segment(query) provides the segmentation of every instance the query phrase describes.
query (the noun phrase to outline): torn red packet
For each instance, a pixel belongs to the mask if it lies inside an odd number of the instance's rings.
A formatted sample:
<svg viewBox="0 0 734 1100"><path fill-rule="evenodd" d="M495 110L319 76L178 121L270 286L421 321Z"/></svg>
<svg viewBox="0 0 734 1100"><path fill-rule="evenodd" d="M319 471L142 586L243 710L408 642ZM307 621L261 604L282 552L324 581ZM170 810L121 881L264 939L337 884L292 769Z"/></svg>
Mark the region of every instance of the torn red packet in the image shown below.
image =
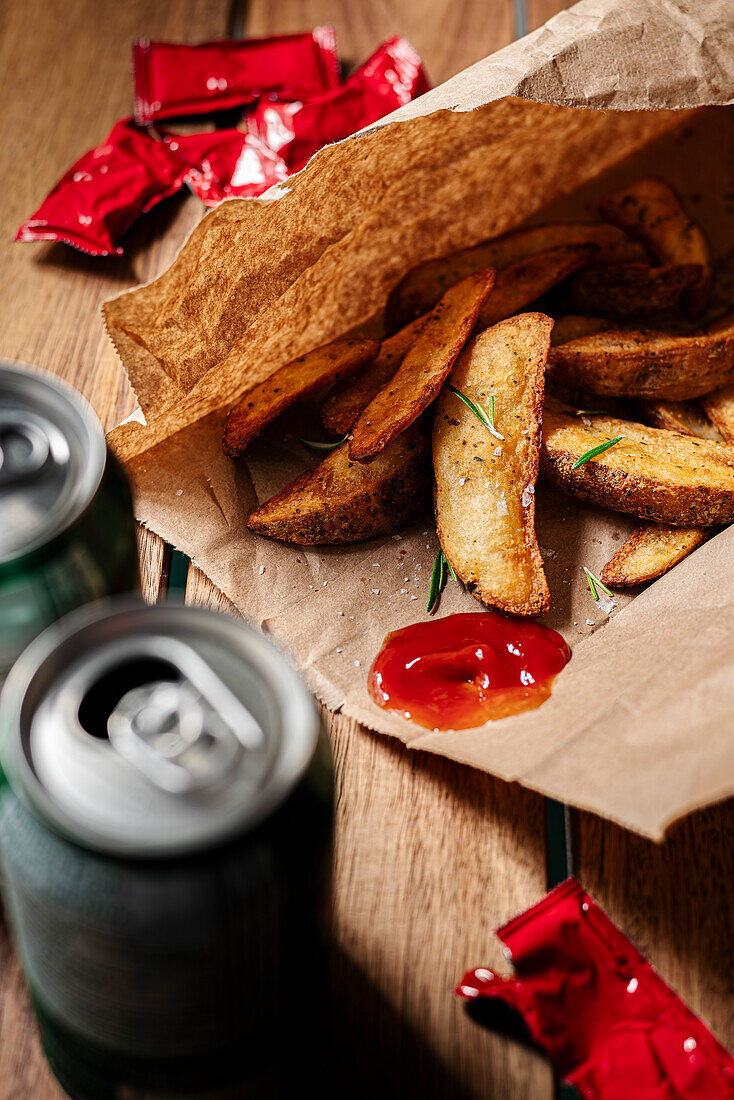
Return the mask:
<svg viewBox="0 0 734 1100"><path fill-rule="evenodd" d="M285 179L288 175L287 167L279 155L271 150L255 135L233 128L188 135L167 135L164 140L189 166L185 176L186 185L208 206L212 207L228 197L257 197L272 185Z"/></svg>
<svg viewBox="0 0 734 1100"><path fill-rule="evenodd" d="M161 119L198 114L209 114L254 102L262 94L273 93L287 99L306 98L338 86L341 81L334 28L325 24L310 32L234 41L218 41L192 45L138 39L133 44L133 65L135 89L135 121L142 125Z"/></svg>
<svg viewBox="0 0 734 1100"><path fill-rule="evenodd" d="M471 1002L483 998L496 998L520 1013L533 1039L548 1053L560 1077L577 1088L582 1097L594 1100L730 1100L734 1095L734 1060L574 879L569 879L497 932L517 972L515 977L499 976L482 967L466 973L455 993Z"/></svg>
<svg viewBox="0 0 734 1100"><path fill-rule="evenodd" d="M122 255L122 250L116 243L128 227L142 214L181 188L187 170L176 151L167 143L158 141L139 129L127 118L116 123L103 143L90 150L77 160L58 182L35 213L20 226L15 235L17 241L62 241L92 255Z"/></svg>
<svg viewBox="0 0 734 1100"><path fill-rule="evenodd" d="M384 42L366 62L339 88L304 102L272 102L262 99L248 120L249 129L283 158L292 174L302 168L318 149L346 137L370 124L427 91L430 87L419 56L407 40L397 35Z"/></svg>

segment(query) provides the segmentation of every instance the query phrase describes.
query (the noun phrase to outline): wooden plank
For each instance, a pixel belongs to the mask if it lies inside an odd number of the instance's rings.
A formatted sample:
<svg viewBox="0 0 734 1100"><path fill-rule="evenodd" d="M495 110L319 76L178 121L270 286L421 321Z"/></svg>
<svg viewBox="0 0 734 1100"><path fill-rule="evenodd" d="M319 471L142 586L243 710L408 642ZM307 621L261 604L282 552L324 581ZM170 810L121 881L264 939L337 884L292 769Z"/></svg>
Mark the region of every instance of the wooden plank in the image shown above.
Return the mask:
<svg viewBox="0 0 734 1100"><path fill-rule="evenodd" d="M468 966L486 964L499 970L507 969L492 930L545 892L544 802L540 797L449 761L413 751L323 710L335 757L337 801L335 852L335 931L334 1004L336 1079L349 1079L351 1096L490 1097L507 1100L526 1095L538 1100L552 1096L551 1076L544 1058L525 1047L475 1026L452 994L453 987ZM187 601L237 614L234 608L197 569L190 570Z"/></svg>
<svg viewBox="0 0 734 1100"><path fill-rule="evenodd" d="M166 594L170 575L172 552L171 547L158 536L139 524L137 529L138 547L141 566L141 589L143 597L148 603L155 603L164 598Z"/></svg>
<svg viewBox="0 0 734 1100"><path fill-rule="evenodd" d="M423 59L432 82L438 84L510 42L514 36L513 0L496 0L492 3L462 0L389 0L378 3L365 3L361 0L277 0L250 0L247 10L246 29L251 36L300 30L321 23L331 23L335 26L340 53L349 68L359 64L387 37L398 33L407 37Z"/></svg>
<svg viewBox="0 0 734 1100"><path fill-rule="evenodd" d="M86 394L107 428L132 410L135 401L101 323L99 306L105 298L165 268L203 212L199 200L176 198L146 217L125 238L126 256L120 259L91 259L62 245L10 243L16 228L33 210L56 180L85 149L102 141L115 121L132 109L129 40L138 35L193 41L225 35L229 17L228 0L180 0L174 5L151 5L145 0L128 0L124 5L83 0L68 5L61 0L16 0L3 6L0 42L0 94L5 107L0 116L0 135L3 206L0 212L0 355L29 361L63 376ZM0 927L0 1097L60 1100L65 1095L55 1082L43 1057L17 959L10 949L5 929ZM148 598L156 598L167 553L158 537L142 534L144 592Z"/></svg>

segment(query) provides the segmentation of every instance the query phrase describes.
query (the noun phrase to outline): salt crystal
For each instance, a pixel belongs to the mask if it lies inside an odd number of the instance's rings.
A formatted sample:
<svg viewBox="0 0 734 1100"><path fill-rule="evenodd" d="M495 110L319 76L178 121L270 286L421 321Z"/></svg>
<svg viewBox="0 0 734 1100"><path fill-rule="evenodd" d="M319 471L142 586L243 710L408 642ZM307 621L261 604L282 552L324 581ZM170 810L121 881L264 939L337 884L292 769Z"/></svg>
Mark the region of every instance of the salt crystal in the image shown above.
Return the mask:
<svg viewBox="0 0 734 1100"><path fill-rule="evenodd" d="M355 667L360 667L360 662L359 660L355 660L354 663Z"/></svg>
<svg viewBox="0 0 734 1100"><path fill-rule="evenodd" d="M371 593L375 595L379 595L380 593L380 589L378 588L373 588L372 590L371 588Z"/></svg>
<svg viewBox="0 0 734 1100"><path fill-rule="evenodd" d="M379 568L381 563L375 562L373 564L372 562L372 567L377 568Z"/></svg>
<svg viewBox="0 0 734 1100"><path fill-rule="evenodd" d="M608 616L617 605L616 600L607 596L604 594L600 594L597 606Z"/></svg>
<svg viewBox="0 0 734 1100"><path fill-rule="evenodd" d="M404 588L403 587L400 591L400 593L404 595L407 594L408 594L408 590Z"/></svg>
<svg viewBox="0 0 734 1100"><path fill-rule="evenodd" d="M182 489L178 489L180 490L177 490L176 494L179 498L183 493L183 491Z"/></svg>
<svg viewBox="0 0 734 1100"><path fill-rule="evenodd" d="M341 653L343 651L341 647L338 647L336 650L337 653Z"/></svg>
<svg viewBox="0 0 734 1100"><path fill-rule="evenodd" d="M494 456L498 456L502 454L502 450L501 446L498 446L493 452Z"/></svg>
<svg viewBox="0 0 734 1100"><path fill-rule="evenodd" d="M265 567L264 565L260 565L259 570L259 575L263 575L265 571Z"/></svg>
<svg viewBox="0 0 734 1100"><path fill-rule="evenodd" d="M463 486L465 483L467 479L465 477L461 477L458 483Z"/></svg>
<svg viewBox="0 0 734 1100"><path fill-rule="evenodd" d="M415 595L412 595L411 598L411 600L416 600L419 598Z"/></svg>
<svg viewBox="0 0 734 1100"><path fill-rule="evenodd" d="M329 582L325 580L323 583L323 587L327 586L328 583Z"/></svg>
<svg viewBox="0 0 734 1100"><path fill-rule="evenodd" d="M534 487L532 484L528 484L524 490L522 495L521 502L523 507L525 508L529 507L531 502L534 495Z"/></svg>
<svg viewBox="0 0 734 1100"><path fill-rule="evenodd" d="M595 621L587 618L586 623L587 625L591 626L595 625Z"/></svg>

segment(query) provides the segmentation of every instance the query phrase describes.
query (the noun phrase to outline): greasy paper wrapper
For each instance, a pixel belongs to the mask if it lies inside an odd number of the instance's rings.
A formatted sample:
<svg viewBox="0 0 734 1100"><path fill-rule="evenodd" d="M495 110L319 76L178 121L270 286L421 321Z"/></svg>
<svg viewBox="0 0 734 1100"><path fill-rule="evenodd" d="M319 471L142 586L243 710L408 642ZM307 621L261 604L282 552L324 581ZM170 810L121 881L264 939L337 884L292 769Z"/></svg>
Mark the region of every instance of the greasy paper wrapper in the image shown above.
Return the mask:
<svg viewBox="0 0 734 1100"><path fill-rule="evenodd" d="M296 439L314 430L314 412L299 405L270 427L239 462L224 458L220 441L225 410L248 388L288 360L350 331L376 331L388 292L407 270L421 262L531 222L594 219L598 196L642 172L660 174L675 184L714 245L720 310L733 295L734 201L728 169L734 161L734 119L723 106L734 99L734 18L726 0L674 3L586 0L525 39L487 59L355 138L324 149L303 171L260 200L230 200L202 219L172 267L155 281L106 303L105 320L144 411L109 434L134 479L139 520L187 554L248 618L276 638L293 657L320 700L384 734L515 781L659 839L672 819L734 791L732 646L734 642L733 528L720 534L638 596L617 595L611 617L592 601L581 566L598 571L635 525L628 516L592 509L539 484L537 527L553 601L547 623L561 631L575 651L543 707L476 729L435 734L376 707L366 691L369 666L387 633L423 618L436 542L434 519L428 514L381 539L338 547L298 548L249 534L246 516L315 459ZM437 615L480 610L474 598L450 581Z"/></svg>

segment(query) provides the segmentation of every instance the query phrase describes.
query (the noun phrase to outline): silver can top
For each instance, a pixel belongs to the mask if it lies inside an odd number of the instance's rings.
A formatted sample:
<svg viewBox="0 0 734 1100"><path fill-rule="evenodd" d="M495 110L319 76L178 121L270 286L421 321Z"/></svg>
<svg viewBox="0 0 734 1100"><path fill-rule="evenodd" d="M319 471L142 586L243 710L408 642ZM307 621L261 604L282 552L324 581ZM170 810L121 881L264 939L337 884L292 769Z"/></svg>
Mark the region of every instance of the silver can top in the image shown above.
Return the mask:
<svg viewBox="0 0 734 1100"><path fill-rule="evenodd" d="M4 521L0 525L0 564L11 561L40 547L71 524L85 509L94 495L104 473L106 454L105 440L99 421L86 401L72 388L49 374L24 365L0 360L0 513Z"/></svg>
<svg viewBox="0 0 734 1100"><path fill-rule="evenodd" d="M280 805L308 768L318 744L320 722L314 703L289 663L265 637L240 621L199 608L173 604L154 606L126 601L83 608L45 630L16 661L0 696L0 759L15 793L54 829L80 844L112 854L143 857L182 854L212 845L255 826Z"/></svg>

